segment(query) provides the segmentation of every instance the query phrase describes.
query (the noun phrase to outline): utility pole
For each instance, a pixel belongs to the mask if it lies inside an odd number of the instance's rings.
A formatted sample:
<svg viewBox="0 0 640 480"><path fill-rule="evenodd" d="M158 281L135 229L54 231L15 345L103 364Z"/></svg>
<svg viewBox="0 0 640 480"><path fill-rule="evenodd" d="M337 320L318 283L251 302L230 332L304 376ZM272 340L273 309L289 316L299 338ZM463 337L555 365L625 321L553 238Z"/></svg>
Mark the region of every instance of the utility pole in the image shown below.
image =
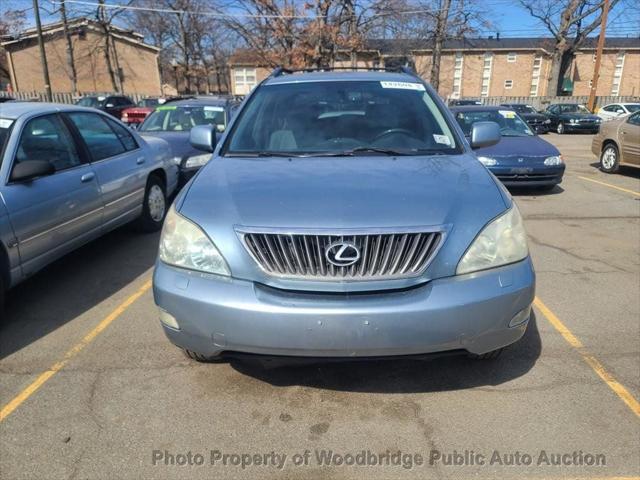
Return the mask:
<svg viewBox="0 0 640 480"><path fill-rule="evenodd" d="M42 31L42 27L40 18L38 0L33 0L33 6L36 24L39 47L44 80L45 86L45 93L47 101L50 102L52 101L52 93L47 62L45 49Z"/></svg>
<svg viewBox="0 0 640 480"><path fill-rule="evenodd" d="M593 112L595 108L596 93L601 63L601 59L606 37L606 30L607 18L609 7L609 0L604 0L602 8L601 22L596 54L596 57L589 98L587 108Z"/></svg>
<svg viewBox="0 0 640 480"><path fill-rule="evenodd" d="M63 30L67 45L67 62L70 70L72 86L72 93L75 95L77 92L77 74L76 70L75 65L72 40L68 28L68 22L66 12L65 0L61 0L60 6L60 10L63 23Z"/></svg>

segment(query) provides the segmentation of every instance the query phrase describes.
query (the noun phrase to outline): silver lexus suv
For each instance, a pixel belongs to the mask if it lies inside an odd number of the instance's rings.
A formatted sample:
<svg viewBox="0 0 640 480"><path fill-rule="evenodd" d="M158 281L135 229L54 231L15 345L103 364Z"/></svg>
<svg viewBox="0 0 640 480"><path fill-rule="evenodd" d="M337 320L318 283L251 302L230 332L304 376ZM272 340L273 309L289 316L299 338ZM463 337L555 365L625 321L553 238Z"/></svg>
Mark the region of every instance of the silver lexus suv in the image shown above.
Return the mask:
<svg viewBox="0 0 640 480"><path fill-rule="evenodd" d="M219 143L211 126L195 127L191 132L191 144L214 155L212 159L181 192L165 220L154 278L154 295L167 338L195 360L210 361L230 352L302 357L371 357L428 354L449 351L465 352L481 358L494 357L504 347L520 339L527 328L534 296L535 278L520 214L510 195L476 158L472 149L497 143L501 135L495 122L475 123L468 142L437 94L411 71L323 72L296 72L278 69L249 95Z"/></svg>

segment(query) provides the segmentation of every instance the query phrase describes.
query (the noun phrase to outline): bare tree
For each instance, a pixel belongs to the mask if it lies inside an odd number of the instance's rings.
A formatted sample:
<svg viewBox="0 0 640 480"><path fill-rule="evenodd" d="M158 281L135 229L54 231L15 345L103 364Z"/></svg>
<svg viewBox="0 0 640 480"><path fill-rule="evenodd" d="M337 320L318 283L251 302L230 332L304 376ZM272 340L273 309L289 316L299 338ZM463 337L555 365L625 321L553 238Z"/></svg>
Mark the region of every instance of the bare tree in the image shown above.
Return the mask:
<svg viewBox="0 0 640 480"><path fill-rule="evenodd" d="M63 30L67 46L67 62L69 70L72 87L72 93L77 94L77 73L75 65L74 52L72 39L68 27L67 11L66 9L65 0L61 0L60 7L60 12L63 25Z"/></svg>
<svg viewBox="0 0 640 480"><path fill-rule="evenodd" d="M5 10L0 17L0 37L15 35L21 30L23 29L25 22L25 10ZM11 78L9 68L7 61L6 53L3 47L0 47L0 78L9 79Z"/></svg>
<svg viewBox="0 0 640 480"><path fill-rule="evenodd" d="M563 81L572 62L575 52L582 46L589 35L600 26L602 8L605 0L520 0L520 2L529 13L546 27L553 36L554 40L550 73L548 80L548 94L553 95L561 94ZM617 4L620 0L610 0L610 10Z"/></svg>

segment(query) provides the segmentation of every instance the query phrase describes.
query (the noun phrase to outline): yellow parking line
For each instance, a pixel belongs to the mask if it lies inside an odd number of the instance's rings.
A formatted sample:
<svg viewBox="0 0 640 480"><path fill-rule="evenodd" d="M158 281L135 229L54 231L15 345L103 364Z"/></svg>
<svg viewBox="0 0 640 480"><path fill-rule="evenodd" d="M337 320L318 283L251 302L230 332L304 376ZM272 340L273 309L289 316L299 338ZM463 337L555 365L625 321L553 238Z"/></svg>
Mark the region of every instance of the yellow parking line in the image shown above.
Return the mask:
<svg viewBox="0 0 640 480"><path fill-rule="evenodd" d="M640 417L640 402L621 384L610 374L606 370L602 364L592 355L586 349L582 343L538 297L535 297L534 304L547 319L571 346L577 350L584 360L594 371L631 410L636 416Z"/></svg>
<svg viewBox="0 0 640 480"><path fill-rule="evenodd" d="M628 193L629 193L636 196L640 196L640 192L620 187L610 184L582 176L578 176L578 178L591 182L605 186Z"/></svg>
<svg viewBox="0 0 640 480"><path fill-rule="evenodd" d="M61 360L53 364L34 381L23 390L0 410L0 422L6 418L53 376L63 368L66 364L89 344L130 306L151 288L151 280L147 280L141 288L129 297L85 335L83 339L66 352Z"/></svg>

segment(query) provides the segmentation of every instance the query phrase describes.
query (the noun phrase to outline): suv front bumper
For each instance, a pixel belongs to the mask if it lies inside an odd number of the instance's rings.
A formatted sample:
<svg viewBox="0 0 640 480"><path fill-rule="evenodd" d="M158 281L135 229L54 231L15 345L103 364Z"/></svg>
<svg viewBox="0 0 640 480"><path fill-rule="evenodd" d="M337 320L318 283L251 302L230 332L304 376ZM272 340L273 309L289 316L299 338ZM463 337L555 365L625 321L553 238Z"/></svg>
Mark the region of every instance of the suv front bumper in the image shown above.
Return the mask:
<svg viewBox="0 0 640 480"><path fill-rule="evenodd" d="M422 354L464 349L471 353L480 354L506 346L522 338L528 323L528 313L534 297L535 275L531 262L529 258L514 264L477 273L438 279L408 290L337 294L318 292L297 292L275 289L251 282L176 269L158 261L154 274L153 290L156 304L177 321L179 329L161 323L169 340L177 346L208 356L215 356L227 352L316 357L366 357ZM516 327L508 324L522 311L526 317Z"/></svg>

